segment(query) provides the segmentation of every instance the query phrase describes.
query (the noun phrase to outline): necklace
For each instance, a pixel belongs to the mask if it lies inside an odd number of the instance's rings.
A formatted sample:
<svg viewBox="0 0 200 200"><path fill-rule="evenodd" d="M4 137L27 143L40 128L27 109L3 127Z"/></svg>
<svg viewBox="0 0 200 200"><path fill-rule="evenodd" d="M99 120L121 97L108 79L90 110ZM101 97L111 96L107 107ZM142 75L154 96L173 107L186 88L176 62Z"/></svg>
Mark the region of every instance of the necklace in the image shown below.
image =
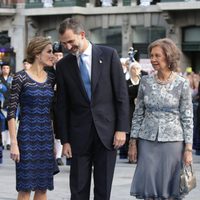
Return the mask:
<svg viewBox="0 0 200 200"><path fill-rule="evenodd" d="M166 80L161 80L158 78L158 74L155 74L155 78L157 83L164 85L169 83L170 82L171 82L174 77L174 74L171 70L171 72Z"/></svg>
<svg viewBox="0 0 200 200"><path fill-rule="evenodd" d="M132 84L134 85L138 85L140 80L140 78L139 78L136 80L135 80L131 78L130 79Z"/></svg>

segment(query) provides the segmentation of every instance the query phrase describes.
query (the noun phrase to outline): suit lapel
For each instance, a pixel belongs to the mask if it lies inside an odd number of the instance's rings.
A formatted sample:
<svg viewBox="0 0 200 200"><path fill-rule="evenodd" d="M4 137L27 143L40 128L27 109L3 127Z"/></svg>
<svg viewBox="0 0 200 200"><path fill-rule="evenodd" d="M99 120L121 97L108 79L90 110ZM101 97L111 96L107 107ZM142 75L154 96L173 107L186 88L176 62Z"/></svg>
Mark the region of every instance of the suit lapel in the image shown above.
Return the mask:
<svg viewBox="0 0 200 200"><path fill-rule="evenodd" d="M100 77L101 71L102 73L103 65L102 52L100 48L97 47L99 46L93 45L92 46L92 76L91 80L92 88L92 94L94 93L96 86Z"/></svg>

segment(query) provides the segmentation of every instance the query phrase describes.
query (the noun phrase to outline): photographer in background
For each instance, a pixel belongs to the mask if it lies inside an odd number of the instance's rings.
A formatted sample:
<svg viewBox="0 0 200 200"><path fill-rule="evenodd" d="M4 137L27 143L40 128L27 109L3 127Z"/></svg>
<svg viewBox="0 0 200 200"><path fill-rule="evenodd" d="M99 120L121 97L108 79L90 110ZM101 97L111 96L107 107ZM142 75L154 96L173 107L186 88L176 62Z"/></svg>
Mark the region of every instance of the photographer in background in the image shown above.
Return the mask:
<svg viewBox="0 0 200 200"><path fill-rule="evenodd" d="M29 70L31 66L31 64L27 61L26 57L23 61L23 66L24 70Z"/></svg>
<svg viewBox="0 0 200 200"><path fill-rule="evenodd" d="M53 109L52 113L53 117L53 123L55 138L54 145L55 143L56 155L56 161L59 166L65 165L64 164L61 157L62 157L62 151L63 147L60 141L60 139L58 139L59 132L58 131L56 122L55 117L55 109L54 107L56 103L56 85L55 85L54 89L55 95L54 93ZM55 57L55 61L54 68L56 71L56 64L59 60L63 58L62 46L61 46L60 42L57 42L57 41L53 43L53 53Z"/></svg>
<svg viewBox="0 0 200 200"><path fill-rule="evenodd" d="M0 113L1 127L2 141L2 145L3 145L5 149L10 150L10 137L8 129L7 115L7 111L8 103L10 95L10 90L13 78L11 74L11 67L7 64L5 62L5 64L1 66L1 69L2 73L0 76L0 96L1 108Z"/></svg>

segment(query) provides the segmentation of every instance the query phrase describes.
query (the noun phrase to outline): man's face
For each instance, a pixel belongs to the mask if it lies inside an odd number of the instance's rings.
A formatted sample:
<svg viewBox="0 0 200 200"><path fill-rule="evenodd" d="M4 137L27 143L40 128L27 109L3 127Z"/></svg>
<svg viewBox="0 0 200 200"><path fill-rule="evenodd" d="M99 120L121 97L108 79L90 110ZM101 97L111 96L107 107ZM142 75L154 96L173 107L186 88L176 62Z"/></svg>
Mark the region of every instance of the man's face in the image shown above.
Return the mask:
<svg viewBox="0 0 200 200"><path fill-rule="evenodd" d="M24 69L26 70L30 69L31 65L31 64L25 61L26 62L23 62Z"/></svg>
<svg viewBox="0 0 200 200"><path fill-rule="evenodd" d="M57 62L61 59L63 58L63 53L61 52L55 52L54 54L55 58L55 62Z"/></svg>
<svg viewBox="0 0 200 200"><path fill-rule="evenodd" d="M60 39L61 43L65 49L67 49L69 53L71 53L75 55L83 52L84 51L83 48L85 36L85 32L81 32L77 34L72 31L74 30L68 29L63 33L65 34L61 35L60 34Z"/></svg>
<svg viewBox="0 0 200 200"><path fill-rule="evenodd" d="M2 74L6 76L7 75L9 75L10 71L10 66L6 65L5 64L2 68Z"/></svg>

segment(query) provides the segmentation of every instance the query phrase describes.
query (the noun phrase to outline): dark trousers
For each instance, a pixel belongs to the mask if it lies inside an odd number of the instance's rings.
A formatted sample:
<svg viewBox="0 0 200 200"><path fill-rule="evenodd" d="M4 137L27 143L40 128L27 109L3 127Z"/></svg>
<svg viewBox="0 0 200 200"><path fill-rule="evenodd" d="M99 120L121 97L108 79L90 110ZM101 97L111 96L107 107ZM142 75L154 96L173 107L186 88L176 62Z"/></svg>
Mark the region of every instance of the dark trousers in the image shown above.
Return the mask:
<svg viewBox="0 0 200 200"><path fill-rule="evenodd" d="M90 200L90 194L91 176L93 171L94 187L94 200L109 200L110 198L111 189L114 171L116 159L116 150L110 150L106 149L100 140L95 129L94 125L92 125L91 130L91 136L89 141L87 147L85 147L85 151L80 155L74 155L73 152L71 163L70 178L71 200Z"/></svg>

